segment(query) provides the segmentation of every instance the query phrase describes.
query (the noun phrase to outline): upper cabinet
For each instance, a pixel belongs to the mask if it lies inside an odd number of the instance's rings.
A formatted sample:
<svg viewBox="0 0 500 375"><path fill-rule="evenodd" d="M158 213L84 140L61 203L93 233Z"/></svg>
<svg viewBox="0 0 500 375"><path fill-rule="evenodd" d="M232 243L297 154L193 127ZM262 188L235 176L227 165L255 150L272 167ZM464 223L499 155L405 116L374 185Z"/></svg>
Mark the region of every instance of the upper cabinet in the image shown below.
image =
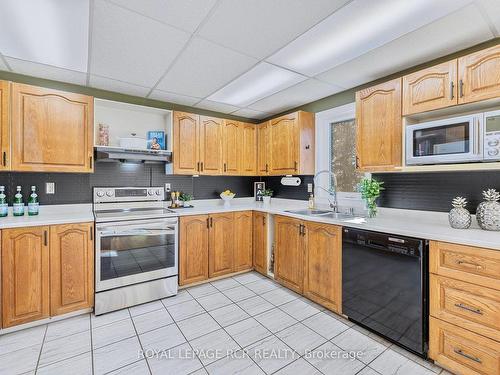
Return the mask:
<svg viewBox="0 0 500 375"><path fill-rule="evenodd" d="M403 77L403 114L408 115L446 107L458 104L457 93L457 61L453 60L408 75Z"/></svg>
<svg viewBox="0 0 500 375"><path fill-rule="evenodd" d="M264 175L268 175L269 171L268 151L269 145L269 120L257 126L257 144L258 148L257 155L257 174L260 176Z"/></svg>
<svg viewBox="0 0 500 375"><path fill-rule="evenodd" d="M9 109L10 101L10 83L6 81L0 81L0 154L1 152L0 170L6 170L10 169L11 158L10 157L10 144L9 140L10 136L10 107Z"/></svg>
<svg viewBox="0 0 500 375"><path fill-rule="evenodd" d="M21 84L12 83L12 103L11 116L12 126L11 145L12 155L11 168L16 171L59 172L93 172L93 98L88 96Z"/></svg>
<svg viewBox="0 0 500 375"><path fill-rule="evenodd" d="M203 116L200 116L200 122L199 141L200 149L199 153L200 155L200 170L201 174L216 175L221 174L223 167L222 147L224 127L224 120L219 118Z"/></svg>
<svg viewBox="0 0 500 375"><path fill-rule="evenodd" d="M500 45L499 45L462 57L458 59L458 76L459 74L458 101L459 104L468 103L500 97Z"/></svg>
<svg viewBox="0 0 500 375"><path fill-rule="evenodd" d="M243 123L241 129L241 143L240 170L240 174L245 175L253 176L257 175L257 126L253 124L247 123Z"/></svg>
<svg viewBox="0 0 500 375"><path fill-rule="evenodd" d="M182 112L174 112L173 121L173 130L174 144L173 165L175 174L198 174L200 169L199 148L198 142L199 138L199 116L193 114Z"/></svg>
<svg viewBox="0 0 500 375"><path fill-rule="evenodd" d="M369 171L379 171L392 170L402 165L402 125L401 102L401 78L365 89L356 93L357 148L357 165L359 169Z"/></svg>
<svg viewBox="0 0 500 375"><path fill-rule="evenodd" d="M241 133L242 129L242 125L239 121L231 120L226 120L224 125L223 148L223 170L224 174L231 175L236 175L240 174L240 155L242 152L241 148L242 144Z"/></svg>
<svg viewBox="0 0 500 375"><path fill-rule="evenodd" d="M267 143L267 156L269 167L269 174L276 175L301 174L314 174L314 139L315 135L314 118L314 114L301 111L299 111L270 120L268 124L268 133L269 139Z"/></svg>

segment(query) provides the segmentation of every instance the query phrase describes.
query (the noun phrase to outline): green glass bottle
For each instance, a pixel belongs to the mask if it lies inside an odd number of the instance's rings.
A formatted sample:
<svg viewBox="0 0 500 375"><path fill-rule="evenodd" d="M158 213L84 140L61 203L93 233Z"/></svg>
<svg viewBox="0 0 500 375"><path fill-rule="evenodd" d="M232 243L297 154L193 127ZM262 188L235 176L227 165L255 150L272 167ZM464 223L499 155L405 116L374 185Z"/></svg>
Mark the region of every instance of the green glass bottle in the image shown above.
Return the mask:
<svg viewBox="0 0 500 375"><path fill-rule="evenodd" d="M17 189L17 193L15 195L13 206L13 215L16 216L23 216L24 214L24 204L22 195L21 190L21 186L17 186L16 191Z"/></svg>
<svg viewBox="0 0 500 375"><path fill-rule="evenodd" d="M29 198L28 203L28 215L32 216L37 215L38 215L39 211L39 207L38 196L36 193L36 186L31 186L31 190L32 192Z"/></svg>
<svg viewBox="0 0 500 375"><path fill-rule="evenodd" d="M6 198L5 192L5 188L4 186L0 186L0 217L4 217L8 216L8 204Z"/></svg>

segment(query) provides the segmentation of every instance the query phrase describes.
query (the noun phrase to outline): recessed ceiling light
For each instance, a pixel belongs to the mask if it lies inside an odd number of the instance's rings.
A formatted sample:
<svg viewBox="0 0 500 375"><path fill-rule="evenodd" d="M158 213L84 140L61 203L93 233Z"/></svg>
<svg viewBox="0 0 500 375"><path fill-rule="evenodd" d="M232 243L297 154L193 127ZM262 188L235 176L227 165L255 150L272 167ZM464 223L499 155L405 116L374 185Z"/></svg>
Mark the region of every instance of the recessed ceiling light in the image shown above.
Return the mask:
<svg viewBox="0 0 500 375"><path fill-rule="evenodd" d="M0 15L0 52L6 56L82 72L87 72L88 50L89 15L89 0L2 0Z"/></svg>
<svg viewBox="0 0 500 375"><path fill-rule="evenodd" d="M304 76L276 66L266 63L260 63L250 70L207 98L210 100L229 104L240 107L244 107L258 100L282 90L306 79Z"/></svg>
<svg viewBox="0 0 500 375"><path fill-rule="evenodd" d="M270 62L310 76L314 76L363 54L371 50L387 43L405 34L434 21L472 2L472 0L361 0L355 0L330 16L269 58Z"/></svg>

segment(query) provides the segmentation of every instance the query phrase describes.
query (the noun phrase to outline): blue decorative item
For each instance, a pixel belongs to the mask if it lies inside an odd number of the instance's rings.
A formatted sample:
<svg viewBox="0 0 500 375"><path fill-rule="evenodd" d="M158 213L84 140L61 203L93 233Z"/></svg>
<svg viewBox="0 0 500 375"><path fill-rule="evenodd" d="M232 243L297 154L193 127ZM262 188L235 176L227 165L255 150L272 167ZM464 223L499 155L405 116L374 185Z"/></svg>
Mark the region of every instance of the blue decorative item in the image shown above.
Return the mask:
<svg viewBox="0 0 500 375"><path fill-rule="evenodd" d="M147 142L147 148L153 150L165 150L165 132L163 131L148 131L147 134L148 141Z"/></svg>

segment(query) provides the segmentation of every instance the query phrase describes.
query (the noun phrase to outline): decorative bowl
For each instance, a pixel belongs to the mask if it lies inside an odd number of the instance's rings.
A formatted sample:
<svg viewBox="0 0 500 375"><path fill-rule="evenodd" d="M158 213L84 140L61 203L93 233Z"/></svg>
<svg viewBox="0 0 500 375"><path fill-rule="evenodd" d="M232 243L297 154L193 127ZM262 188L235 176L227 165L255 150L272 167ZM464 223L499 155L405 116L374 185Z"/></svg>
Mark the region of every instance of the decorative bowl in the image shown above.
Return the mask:
<svg viewBox="0 0 500 375"><path fill-rule="evenodd" d="M220 196L221 198L224 202L224 207L230 207L230 201L234 198L236 194L235 193L227 194L221 193Z"/></svg>

